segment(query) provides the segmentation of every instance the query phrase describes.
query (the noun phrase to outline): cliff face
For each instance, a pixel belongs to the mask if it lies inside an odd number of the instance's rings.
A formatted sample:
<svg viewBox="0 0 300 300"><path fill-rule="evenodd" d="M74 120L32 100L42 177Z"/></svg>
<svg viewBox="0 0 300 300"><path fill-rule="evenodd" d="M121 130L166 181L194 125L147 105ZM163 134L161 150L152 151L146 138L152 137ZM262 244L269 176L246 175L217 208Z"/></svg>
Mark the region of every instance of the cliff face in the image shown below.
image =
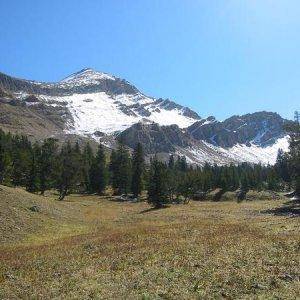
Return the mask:
<svg viewBox="0 0 300 300"><path fill-rule="evenodd" d="M123 142L130 147L133 148L135 147L137 143L142 143L145 153L152 154L163 152L169 153L175 151L177 147L181 147L185 148L193 145L190 135L182 131L177 125L165 126L160 126L155 123L146 124L141 122L136 124L135 124L118 135L118 140Z"/></svg>
<svg viewBox="0 0 300 300"><path fill-rule="evenodd" d="M252 143L263 147L275 143L277 139L282 137L285 135L284 128L284 123L289 122L276 113L270 112L257 112L252 114L248 114L241 116L234 116L229 118L222 122L214 122L207 124L201 124L201 122L197 122L191 125L188 130L192 137L198 140L204 140L214 145L227 148L232 147L237 144L248 144Z"/></svg>

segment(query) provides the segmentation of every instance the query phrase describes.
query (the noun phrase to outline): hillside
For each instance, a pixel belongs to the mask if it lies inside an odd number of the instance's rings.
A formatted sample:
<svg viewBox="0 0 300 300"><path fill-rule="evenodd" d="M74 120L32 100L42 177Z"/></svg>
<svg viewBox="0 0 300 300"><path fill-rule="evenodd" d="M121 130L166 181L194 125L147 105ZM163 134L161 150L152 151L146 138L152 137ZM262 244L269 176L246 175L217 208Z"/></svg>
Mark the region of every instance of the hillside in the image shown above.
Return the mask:
<svg viewBox="0 0 300 300"><path fill-rule="evenodd" d="M284 207L287 200L269 201L249 201L238 204L234 201L220 202L191 202L187 205L174 205L166 209L151 210L146 203L121 203L99 196L69 196L62 202L55 200L56 196L49 194L44 197L30 194L22 190L0 186L0 237L0 299L33 298L104 298L119 299L178 298L185 299L208 298L267 298L296 299L300 296L299 233L299 218L287 218L288 214L275 215L279 208ZM39 211L28 210L34 205L38 207Z"/></svg>
<svg viewBox="0 0 300 300"><path fill-rule="evenodd" d="M0 243L13 243L17 241L23 240L30 235L34 235L43 230L49 231L53 230L53 234L58 230L57 227L59 223L66 223L79 222L83 216L80 207L67 202L60 202L56 201L57 197L44 197L29 193L20 188L12 188L4 186L0 186Z"/></svg>

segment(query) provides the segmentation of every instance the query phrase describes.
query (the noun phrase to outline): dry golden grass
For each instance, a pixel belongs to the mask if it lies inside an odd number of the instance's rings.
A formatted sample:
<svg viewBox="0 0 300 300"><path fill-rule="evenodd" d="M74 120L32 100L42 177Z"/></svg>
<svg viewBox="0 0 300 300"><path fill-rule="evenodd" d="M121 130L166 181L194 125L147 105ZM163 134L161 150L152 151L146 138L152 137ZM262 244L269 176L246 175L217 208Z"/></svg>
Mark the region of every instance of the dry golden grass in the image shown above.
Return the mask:
<svg viewBox="0 0 300 300"><path fill-rule="evenodd" d="M224 202L191 202L186 205L176 205L160 210L150 210L146 203L121 203L95 196L70 196L63 202L58 202L51 196L45 197L33 196L23 191L4 188L7 196L0 192L0 202L7 203L1 198L19 199L13 201L14 216L22 215L25 230L20 229L21 233L16 236L6 233L7 237L0 246L0 299L7 299L54 299L221 299L296 299L300 297L300 242L299 217L277 216L264 212L283 205L283 201ZM42 208L40 213L27 212L28 202L30 198ZM9 222L10 230L14 232L13 225ZM1 224L0 230L5 231L5 225Z"/></svg>

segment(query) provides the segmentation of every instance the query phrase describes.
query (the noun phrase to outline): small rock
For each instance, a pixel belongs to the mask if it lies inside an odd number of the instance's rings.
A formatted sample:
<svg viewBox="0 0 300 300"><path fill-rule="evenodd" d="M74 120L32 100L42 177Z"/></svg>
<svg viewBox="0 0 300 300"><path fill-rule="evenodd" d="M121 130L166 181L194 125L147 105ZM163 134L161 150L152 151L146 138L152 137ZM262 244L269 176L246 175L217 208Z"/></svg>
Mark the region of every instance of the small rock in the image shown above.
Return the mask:
<svg viewBox="0 0 300 300"><path fill-rule="evenodd" d="M281 279L287 281L293 281L294 279L294 277L289 274L285 274L278 277Z"/></svg>
<svg viewBox="0 0 300 300"><path fill-rule="evenodd" d="M267 286L265 286L259 283L256 283L252 285L253 288L258 289L267 289Z"/></svg>
<svg viewBox="0 0 300 300"><path fill-rule="evenodd" d="M29 210L33 212L40 212L40 207L39 207L35 205L29 208Z"/></svg>
<svg viewBox="0 0 300 300"><path fill-rule="evenodd" d="M9 279L13 279L12 280L16 278L11 274L9 273L6 273L4 274L5 278Z"/></svg>

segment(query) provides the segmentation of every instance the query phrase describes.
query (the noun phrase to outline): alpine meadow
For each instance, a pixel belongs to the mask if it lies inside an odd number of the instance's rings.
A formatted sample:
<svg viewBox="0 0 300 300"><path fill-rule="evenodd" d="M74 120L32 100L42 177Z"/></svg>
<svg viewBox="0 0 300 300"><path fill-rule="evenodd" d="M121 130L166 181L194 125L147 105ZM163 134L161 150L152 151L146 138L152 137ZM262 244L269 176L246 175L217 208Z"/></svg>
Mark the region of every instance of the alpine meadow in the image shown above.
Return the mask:
<svg viewBox="0 0 300 300"><path fill-rule="evenodd" d="M293 0L263 1L137 1L132 0L116 1L21 1L0 1L0 265L0 299L284 299L300 299L300 131L299 98L300 4Z"/></svg>

